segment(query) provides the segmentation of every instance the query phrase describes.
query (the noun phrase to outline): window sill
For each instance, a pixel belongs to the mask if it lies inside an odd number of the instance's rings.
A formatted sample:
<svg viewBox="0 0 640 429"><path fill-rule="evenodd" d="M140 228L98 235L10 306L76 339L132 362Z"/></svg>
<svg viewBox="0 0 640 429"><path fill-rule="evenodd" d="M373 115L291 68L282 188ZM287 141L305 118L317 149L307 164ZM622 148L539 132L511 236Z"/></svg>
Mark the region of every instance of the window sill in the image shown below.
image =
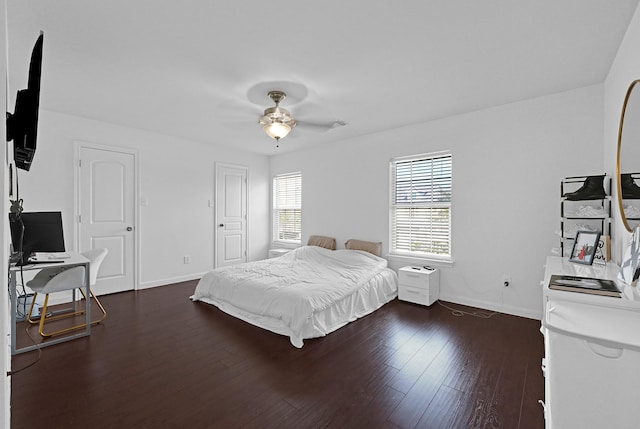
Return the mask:
<svg viewBox="0 0 640 429"><path fill-rule="evenodd" d="M424 265L433 266L448 267L452 266L454 262L451 258L440 258L424 256L415 256L395 254L387 254L386 257L389 261L401 263L409 265Z"/></svg>

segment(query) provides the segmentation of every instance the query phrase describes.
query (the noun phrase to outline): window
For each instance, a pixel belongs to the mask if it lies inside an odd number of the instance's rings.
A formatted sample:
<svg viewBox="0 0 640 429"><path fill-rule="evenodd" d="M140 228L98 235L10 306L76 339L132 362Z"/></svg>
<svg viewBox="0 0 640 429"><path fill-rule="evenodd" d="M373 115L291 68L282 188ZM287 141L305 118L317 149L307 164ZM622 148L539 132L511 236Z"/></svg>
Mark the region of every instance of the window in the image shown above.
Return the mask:
<svg viewBox="0 0 640 429"><path fill-rule="evenodd" d="M273 182L273 240L280 242L301 243L301 173L292 173L275 176Z"/></svg>
<svg viewBox="0 0 640 429"><path fill-rule="evenodd" d="M390 250L393 254L409 256L443 258L448 260L451 256L451 206L452 184L452 157L450 151L393 159L390 164L391 178Z"/></svg>

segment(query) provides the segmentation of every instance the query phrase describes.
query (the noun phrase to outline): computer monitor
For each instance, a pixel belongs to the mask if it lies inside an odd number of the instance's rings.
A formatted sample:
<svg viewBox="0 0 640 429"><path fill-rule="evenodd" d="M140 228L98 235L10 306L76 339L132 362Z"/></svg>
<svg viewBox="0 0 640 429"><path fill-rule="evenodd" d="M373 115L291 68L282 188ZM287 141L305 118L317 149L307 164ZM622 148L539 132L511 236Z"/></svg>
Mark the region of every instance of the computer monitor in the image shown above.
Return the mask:
<svg viewBox="0 0 640 429"><path fill-rule="evenodd" d="M10 214L10 219L12 242L14 252L21 252L25 261L32 253L41 252L65 252L65 247L61 212L22 212L19 217Z"/></svg>

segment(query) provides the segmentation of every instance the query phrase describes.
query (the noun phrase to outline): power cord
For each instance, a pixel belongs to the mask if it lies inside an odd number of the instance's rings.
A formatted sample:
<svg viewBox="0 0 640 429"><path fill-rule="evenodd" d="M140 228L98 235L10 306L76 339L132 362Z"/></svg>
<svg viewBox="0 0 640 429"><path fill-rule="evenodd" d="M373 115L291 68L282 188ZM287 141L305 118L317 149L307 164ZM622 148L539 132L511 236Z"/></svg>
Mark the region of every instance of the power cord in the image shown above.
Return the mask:
<svg viewBox="0 0 640 429"><path fill-rule="evenodd" d="M38 352L38 355L36 359L30 363L18 369L6 372L6 376L11 376L16 374L31 367L39 362L42 356L42 350L40 346L31 335L29 331L29 326L25 326L25 331L27 335L30 339Z"/></svg>
<svg viewBox="0 0 640 429"><path fill-rule="evenodd" d="M453 316L460 317L466 315L479 318L486 319L490 318L496 314L499 312L492 312L486 313L488 312L480 311L468 312L460 309L456 309L444 304L438 299L438 304L447 309L451 311Z"/></svg>
<svg viewBox="0 0 640 429"><path fill-rule="evenodd" d="M35 347L38 351L38 355L36 359L30 363L18 369L6 372L6 376L11 376L20 372L34 365L39 362L42 356L42 351L40 346L32 336L29 330L29 326L26 320L27 311L26 308L27 303L26 299L27 295L24 285L23 277L20 285L23 291L22 295L18 295L16 298L16 308L9 311L15 311L17 316L25 317L25 332ZM25 300L20 304L18 303L18 299L20 296L25 297ZM22 311L18 311L21 304L22 306ZM14 291L9 290L9 294L13 293ZM21 269L21 278L23 273ZM17 286L16 286L16 293L18 288Z"/></svg>
<svg viewBox="0 0 640 429"><path fill-rule="evenodd" d="M16 200L11 200L10 215L13 215L14 221L21 221L20 216L23 210L23 201L19 196L19 178L18 171L15 170ZM22 227L18 243L19 247L18 251L20 256L20 286L22 290L22 295L16 296L16 304L18 296L24 296L22 316L26 317L26 299L27 295L25 287L24 276L22 264L22 244L24 236L24 227ZM26 333L38 352L38 355L36 359L30 363L16 370L9 371L5 372L7 376L11 376L20 372L34 365L40 361L42 355L42 351L40 346L31 335L28 322L27 321L25 328ZM17 284L15 292L11 290L10 273L9 275L8 282L9 296L10 298L12 293L17 293ZM18 315L18 305L14 308L9 311L15 311Z"/></svg>
<svg viewBox="0 0 640 429"><path fill-rule="evenodd" d="M42 356L42 352L40 344L38 344L29 331L29 327L28 322L26 322L26 317L27 313L26 308L26 298L22 304L22 312L20 313L18 312L19 308L18 300L17 298L21 296L27 297L26 291L24 285L23 273L21 268L21 282L20 286L22 289L23 294L16 297L16 308L9 311L16 311L16 315L25 316L25 321L27 324L25 327L25 332L35 347L38 351L38 355L36 359L30 363L18 369L6 372L6 376L11 376L20 372L34 365L39 362ZM9 286L9 297L11 297L11 293L14 293ZM17 294L18 285L16 285L16 292ZM10 284L10 281L7 282Z"/></svg>

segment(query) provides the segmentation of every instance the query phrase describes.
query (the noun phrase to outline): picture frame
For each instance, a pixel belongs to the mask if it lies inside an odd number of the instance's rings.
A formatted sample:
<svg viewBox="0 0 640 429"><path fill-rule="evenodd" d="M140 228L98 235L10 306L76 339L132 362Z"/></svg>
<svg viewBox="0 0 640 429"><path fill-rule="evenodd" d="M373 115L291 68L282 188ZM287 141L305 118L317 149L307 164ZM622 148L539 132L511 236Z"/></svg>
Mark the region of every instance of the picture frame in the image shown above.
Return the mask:
<svg viewBox="0 0 640 429"><path fill-rule="evenodd" d="M570 262L588 265L592 264L594 260L594 256L598 247L598 245L601 233L598 231L583 231L579 230L576 234L573 247L569 259Z"/></svg>
<svg viewBox="0 0 640 429"><path fill-rule="evenodd" d="M637 226L634 230L624 254L619 274L618 275L618 279L631 286L636 286L640 277L640 226Z"/></svg>
<svg viewBox="0 0 640 429"><path fill-rule="evenodd" d="M599 239L598 245L594 257L594 263L602 264L606 264L607 262L611 260L611 253L610 236L606 235L601 235Z"/></svg>

